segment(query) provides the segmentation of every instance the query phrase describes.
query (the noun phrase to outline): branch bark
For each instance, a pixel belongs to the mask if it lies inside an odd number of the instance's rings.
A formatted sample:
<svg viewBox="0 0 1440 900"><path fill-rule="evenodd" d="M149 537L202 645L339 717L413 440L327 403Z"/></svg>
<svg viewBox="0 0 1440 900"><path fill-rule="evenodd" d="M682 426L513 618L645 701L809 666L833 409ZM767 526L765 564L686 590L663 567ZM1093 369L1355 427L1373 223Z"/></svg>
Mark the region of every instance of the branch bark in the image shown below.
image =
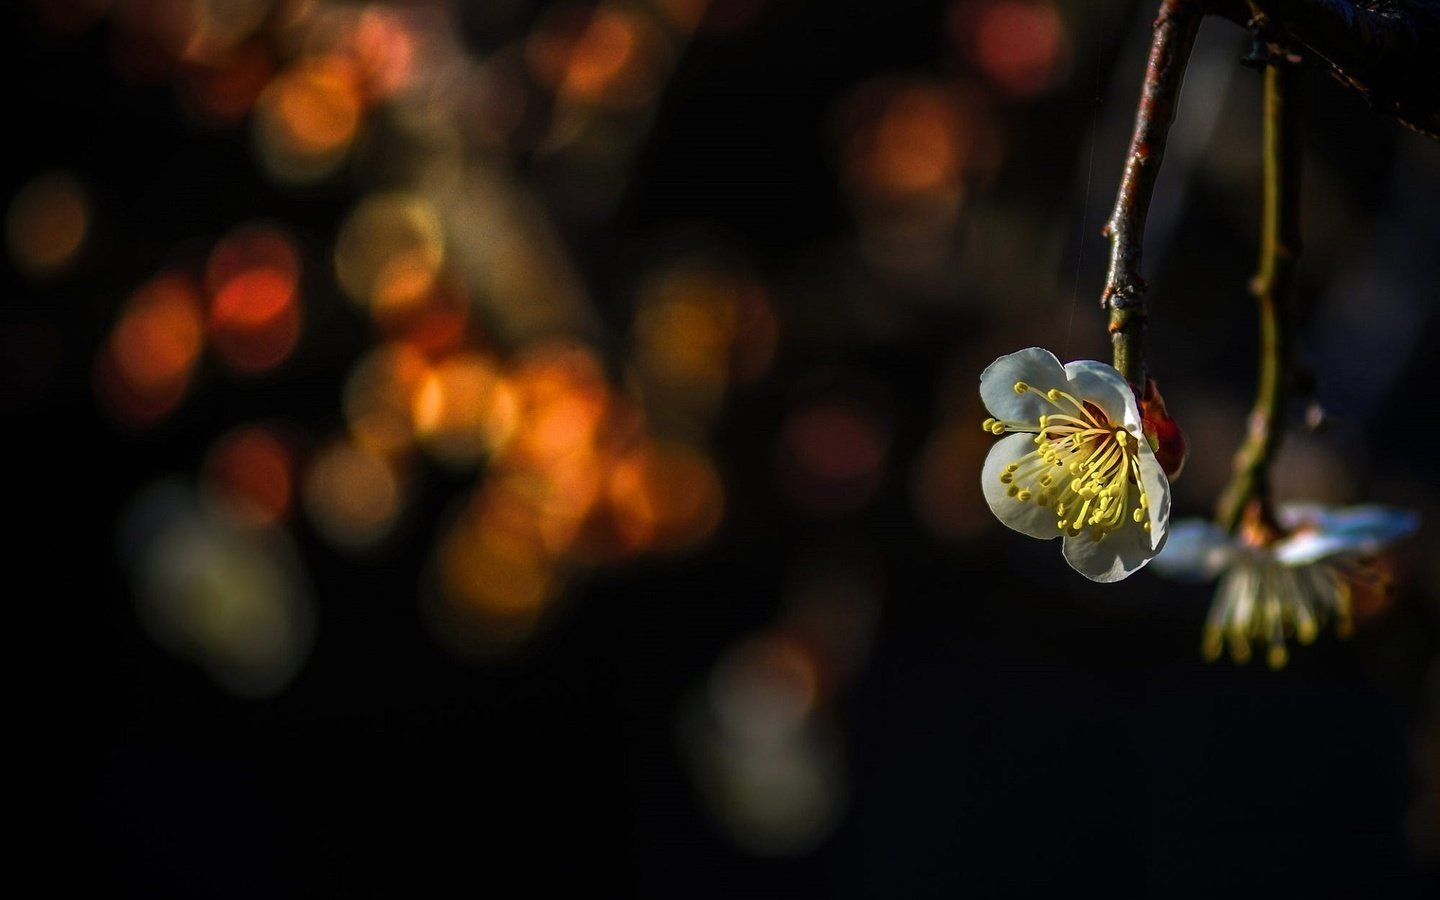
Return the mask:
<svg viewBox="0 0 1440 900"><path fill-rule="evenodd" d="M1100 304L1107 312L1114 367L1137 388L1145 383L1143 338L1147 315L1144 299L1146 285L1141 274L1142 243L1150 202L1159 172L1186 68L1203 13L1201 4L1192 0L1163 0L1154 27L1152 45L1127 159L1113 211L1103 231L1111 243L1109 269Z"/></svg>

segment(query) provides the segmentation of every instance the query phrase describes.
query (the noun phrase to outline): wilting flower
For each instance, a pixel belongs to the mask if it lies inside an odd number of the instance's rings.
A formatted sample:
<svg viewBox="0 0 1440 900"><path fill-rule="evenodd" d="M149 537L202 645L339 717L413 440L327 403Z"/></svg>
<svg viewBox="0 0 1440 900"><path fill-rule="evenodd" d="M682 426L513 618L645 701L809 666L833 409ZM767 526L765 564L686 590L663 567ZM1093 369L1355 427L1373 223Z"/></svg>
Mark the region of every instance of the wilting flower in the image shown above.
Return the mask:
<svg viewBox="0 0 1440 900"><path fill-rule="evenodd" d="M1301 644L1309 644L1332 619L1337 636L1349 636L1355 599L1366 594L1382 595L1389 588L1385 570L1374 557L1388 543L1412 532L1419 525L1416 513L1379 506L1331 508L1309 503L1281 506L1276 514L1283 532L1278 538L1266 530L1246 527L1233 537L1209 521L1189 520L1176 524L1166 549L1154 562L1157 573L1184 580L1206 580L1220 575L1220 582L1203 633L1202 651L1207 660L1217 659L1226 646L1236 663L1249 661L1252 643L1268 643L1267 662L1278 669L1288 660L1287 639L1292 636Z"/></svg>
<svg viewBox="0 0 1440 900"><path fill-rule="evenodd" d="M1134 390L1113 367L1085 359L1062 366L1053 354L1041 348L1029 348L997 359L981 374L980 395L991 416L982 427L1001 438L989 452L982 471L983 492L994 514L1010 528L1040 539L1063 537L1063 553L1071 566L1089 579L1100 582L1120 581L1145 565L1165 544L1170 503L1169 482L1145 436Z"/></svg>

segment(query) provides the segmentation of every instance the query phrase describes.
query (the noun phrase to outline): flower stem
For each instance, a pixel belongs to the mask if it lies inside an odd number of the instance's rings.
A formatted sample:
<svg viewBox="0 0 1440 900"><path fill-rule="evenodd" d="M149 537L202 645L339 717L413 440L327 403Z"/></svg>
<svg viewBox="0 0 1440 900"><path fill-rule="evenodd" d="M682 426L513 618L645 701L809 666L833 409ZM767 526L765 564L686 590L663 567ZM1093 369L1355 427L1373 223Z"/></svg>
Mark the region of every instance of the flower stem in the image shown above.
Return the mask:
<svg viewBox="0 0 1440 900"><path fill-rule="evenodd" d="M1293 381L1296 272L1300 248L1299 198L1301 163L1299 94L1301 69L1298 59L1281 54L1268 60L1265 69L1264 194L1259 269L1250 287L1258 302L1260 325L1260 359L1256 399L1250 415L1247 435L1237 454L1233 476L1221 496L1217 510L1218 523L1232 533L1244 522L1277 532L1269 481L1270 467L1282 441L1287 396Z"/></svg>
<svg viewBox="0 0 1440 900"><path fill-rule="evenodd" d="M1107 311L1114 366L1132 385L1143 386L1145 375L1143 337L1147 315L1144 299L1146 286L1140 271L1145 223L1188 61L1203 14L1200 3L1190 0L1163 0L1154 25L1152 44L1127 160L1112 214L1103 231L1111 243L1109 269L1100 304Z"/></svg>

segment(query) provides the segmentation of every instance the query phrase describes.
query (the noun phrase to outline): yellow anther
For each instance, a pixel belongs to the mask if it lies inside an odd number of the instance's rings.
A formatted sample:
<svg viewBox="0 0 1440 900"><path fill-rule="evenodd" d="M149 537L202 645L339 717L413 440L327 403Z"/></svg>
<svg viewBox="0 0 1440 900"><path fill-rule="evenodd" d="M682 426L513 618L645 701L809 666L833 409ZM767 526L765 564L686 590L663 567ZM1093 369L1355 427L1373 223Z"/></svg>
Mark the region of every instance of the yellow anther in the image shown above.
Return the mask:
<svg viewBox="0 0 1440 900"><path fill-rule="evenodd" d="M1063 396L1062 392L1057 389L1051 388L1045 395L1050 402L1058 403Z"/></svg>
<svg viewBox="0 0 1440 900"><path fill-rule="evenodd" d="M1023 394L1029 389L1029 385L1022 381L1018 381L1013 385L1013 389L1016 394Z"/></svg>
<svg viewBox="0 0 1440 900"><path fill-rule="evenodd" d="M1117 430L1114 434L1115 439L1121 448L1124 448L1130 435L1126 432L1122 430Z"/></svg>
<svg viewBox="0 0 1440 900"><path fill-rule="evenodd" d="M1137 508L1133 511L1132 516L1133 520L1137 523L1145 522L1146 516L1143 508Z"/></svg>
<svg viewBox="0 0 1440 900"><path fill-rule="evenodd" d="M982 429L988 432L992 430L993 426L998 423L994 417L987 417L982 423Z"/></svg>
<svg viewBox="0 0 1440 900"><path fill-rule="evenodd" d="M1307 645L1313 642L1317 636L1317 626L1312 620L1304 619L1297 623L1296 636L1298 641L1303 645Z"/></svg>
<svg viewBox="0 0 1440 900"><path fill-rule="evenodd" d="M990 432L996 435L1000 435L1006 432L1006 427L1004 423L992 420L992 422L989 428Z"/></svg>
<svg viewBox="0 0 1440 900"><path fill-rule="evenodd" d="M1203 658L1208 662L1213 662L1218 659L1223 649L1223 638L1218 630L1207 628L1203 634L1201 652Z"/></svg>
<svg viewBox="0 0 1440 900"><path fill-rule="evenodd" d="M1029 502L1032 496L1032 492L1027 489L1020 489L1016 495L1016 499L1022 502Z"/></svg>
<svg viewBox="0 0 1440 900"><path fill-rule="evenodd" d="M1151 522L1147 519L1141 523L1142 530L1148 533L1151 531Z"/></svg>
<svg viewBox="0 0 1440 900"><path fill-rule="evenodd" d="M1272 644L1269 649L1267 655L1267 663L1272 670L1277 670L1284 667L1288 659L1288 654L1284 644Z"/></svg>
<svg viewBox="0 0 1440 900"><path fill-rule="evenodd" d="M1007 489L1007 495L1011 497L1016 497L1021 489L1018 486L1008 481L1006 476L1002 476L1002 483L1009 483L1009 487Z"/></svg>

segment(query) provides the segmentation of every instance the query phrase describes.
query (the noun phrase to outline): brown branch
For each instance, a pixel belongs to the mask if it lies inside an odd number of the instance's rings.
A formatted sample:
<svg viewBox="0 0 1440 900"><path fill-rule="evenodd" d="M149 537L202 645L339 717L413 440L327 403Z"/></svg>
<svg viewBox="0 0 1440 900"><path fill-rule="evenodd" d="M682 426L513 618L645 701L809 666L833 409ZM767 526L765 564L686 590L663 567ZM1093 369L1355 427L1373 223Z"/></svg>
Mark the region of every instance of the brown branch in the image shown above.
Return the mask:
<svg viewBox="0 0 1440 900"><path fill-rule="evenodd" d="M1261 30L1268 40L1326 63L1337 79L1360 92L1374 109L1393 116L1412 129L1440 140L1440 0L1205 0L1208 10L1238 23Z"/></svg>
<svg viewBox="0 0 1440 900"><path fill-rule="evenodd" d="M1300 113L1301 67L1295 59L1279 55L1268 62L1265 73L1264 190L1259 268L1251 286L1260 311L1260 364L1256 399L1250 416L1248 434L1236 456L1234 473L1217 505L1217 521L1232 533L1243 524L1272 537L1278 535L1268 475L1284 434L1286 402L1293 376L1296 275L1301 242L1299 205L1301 164Z"/></svg>
<svg viewBox="0 0 1440 900"><path fill-rule="evenodd" d="M1152 46L1136 115L1134 132L1114 209L1103 233L1111 240L1110 264L1100 304L1107 312L1115 368L1134 386L1144 385L1143 335L1147 316L1144 299L1145 283L1141 275L1142 244L1147 216L1189 57L1203 13L1201 4L1192 0L1163 0L1154 26Z"/></svg>

